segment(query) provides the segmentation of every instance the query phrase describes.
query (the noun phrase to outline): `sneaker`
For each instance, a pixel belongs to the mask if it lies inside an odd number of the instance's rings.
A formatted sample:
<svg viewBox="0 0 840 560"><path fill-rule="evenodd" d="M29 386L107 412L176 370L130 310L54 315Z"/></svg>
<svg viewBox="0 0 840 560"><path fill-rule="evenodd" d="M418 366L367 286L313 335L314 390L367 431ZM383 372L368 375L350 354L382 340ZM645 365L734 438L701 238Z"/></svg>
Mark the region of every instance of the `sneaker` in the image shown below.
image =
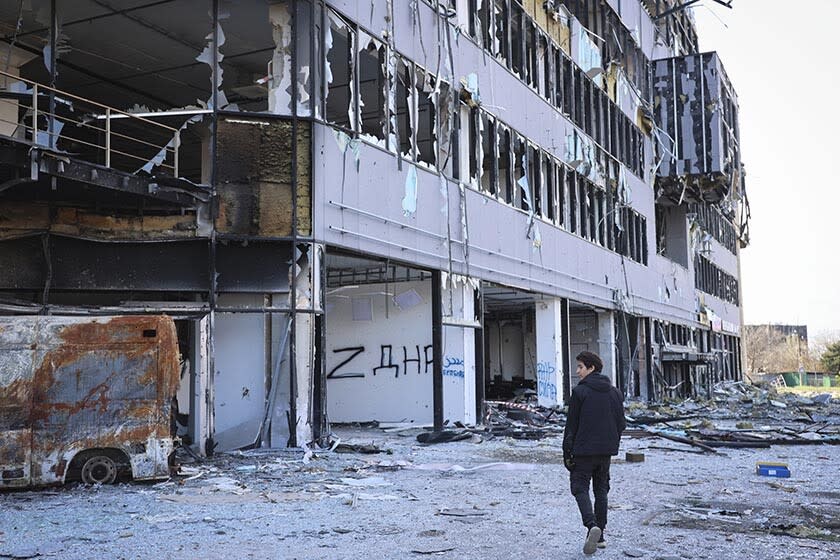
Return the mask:
<svg viewBox="0 0 840 560"><path fill-rule="evenodd" d="M602 531L602 534L600 538L597 543L597 548L601 549L605 549L607 546Z"/></svg>
<svg viewBox="0 0 840 560"><path fill-rule="evenodd" d="M584 554L588 555L592 554L596 551L598 542L601 538L602 532L600 528L596 526L592 526L588 531L584 545L583 550Z"/></svg>

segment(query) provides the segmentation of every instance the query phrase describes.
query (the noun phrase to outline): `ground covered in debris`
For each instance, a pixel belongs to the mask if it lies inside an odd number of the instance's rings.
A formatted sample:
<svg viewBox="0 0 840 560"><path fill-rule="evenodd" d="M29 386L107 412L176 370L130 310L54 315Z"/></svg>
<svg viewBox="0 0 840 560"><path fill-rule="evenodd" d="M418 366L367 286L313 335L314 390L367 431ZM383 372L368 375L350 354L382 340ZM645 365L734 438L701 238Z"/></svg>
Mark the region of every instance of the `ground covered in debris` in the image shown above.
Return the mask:
<svg viewBox="0 0 840 560"><path fill-rule="evenodd" d="M341 427L334 430L343 443L367 445L391 452L374 454L292 450L254 451L222 455L183 467L184 475L163 483L53 489L0 494L0 558L280 558L291 559L420 558L430 555L443 558L580 558L583 533L562 462L558 435L529 439L472 435L469 439L432 445L417 443L418 429L387 433L377 428ZM768 449L723 449L717 454L657 437L640 434L623 438L621 452L613 464L608 548L595 554L604 558L745 558L749 559L836 558L840 553L840 488L837 483L840 445L774 446ZM789 464L793 477L781 479L756 476L757 460L783 462ZM644 452L645 462L625 463L626 451Z"/></svg>

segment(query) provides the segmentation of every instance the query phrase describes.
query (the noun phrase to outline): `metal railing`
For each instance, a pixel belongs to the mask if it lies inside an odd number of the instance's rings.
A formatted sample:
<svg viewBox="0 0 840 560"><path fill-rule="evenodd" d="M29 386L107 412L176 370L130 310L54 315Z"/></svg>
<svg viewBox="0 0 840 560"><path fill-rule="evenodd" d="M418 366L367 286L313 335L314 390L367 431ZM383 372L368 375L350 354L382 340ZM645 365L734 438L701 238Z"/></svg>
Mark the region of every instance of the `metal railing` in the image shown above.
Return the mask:
<svg viewBox="0 0 840 560"><path fill-rule="evenodd" d="M16 114L13 119L8 111L0 111L0 127L11 124L14 128L5 136L30 141L34 144L66 152L73 157L132 173L145 169L150 172L153 166L166 169L175 177L179 176L180 129L169 126L42 84L16 76L0 70L0 108L12 105Z"/></svg>

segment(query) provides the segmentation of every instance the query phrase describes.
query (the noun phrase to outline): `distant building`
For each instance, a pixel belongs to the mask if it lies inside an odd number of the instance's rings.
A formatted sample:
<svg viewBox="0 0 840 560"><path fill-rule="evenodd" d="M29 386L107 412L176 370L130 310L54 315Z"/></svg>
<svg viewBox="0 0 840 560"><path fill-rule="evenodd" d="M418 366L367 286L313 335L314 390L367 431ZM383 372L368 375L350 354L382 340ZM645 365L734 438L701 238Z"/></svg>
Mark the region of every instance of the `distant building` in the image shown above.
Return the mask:
<svg viewBox="0 0 840 560"><path fill-rule="evenodd" d="M785 338L798 337L803 344L807 347L808 339L808 334L807 325L764 324L756 325L744 325L744 329L745 333L754 332L761 332L762 330L767 333L777 333Z"/></svg>

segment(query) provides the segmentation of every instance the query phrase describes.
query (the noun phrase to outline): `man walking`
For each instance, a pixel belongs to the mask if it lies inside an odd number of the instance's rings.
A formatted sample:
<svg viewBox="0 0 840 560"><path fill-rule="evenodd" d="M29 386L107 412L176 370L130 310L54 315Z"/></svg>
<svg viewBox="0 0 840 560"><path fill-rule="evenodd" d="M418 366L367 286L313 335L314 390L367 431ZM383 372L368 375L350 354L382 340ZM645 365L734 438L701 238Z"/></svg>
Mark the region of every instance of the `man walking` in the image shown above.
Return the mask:
<svg viewBox="0 0 840 560"><path fill-rule="evenodd" d="M606 546L603 533L607 523L607 513L611 455L617 455L621 436L626 426L624 415L623 394L612 385L609 378L601 374L603 363L599 356L585 350L576 357L579 382L572 392L569 404L568 417L564 433L563 448L564 464L570 472L571 491L577 502L583 523L587 530L583 553L590 554ZM591 479L595 498L594 513L589 493Z"/></svg>

